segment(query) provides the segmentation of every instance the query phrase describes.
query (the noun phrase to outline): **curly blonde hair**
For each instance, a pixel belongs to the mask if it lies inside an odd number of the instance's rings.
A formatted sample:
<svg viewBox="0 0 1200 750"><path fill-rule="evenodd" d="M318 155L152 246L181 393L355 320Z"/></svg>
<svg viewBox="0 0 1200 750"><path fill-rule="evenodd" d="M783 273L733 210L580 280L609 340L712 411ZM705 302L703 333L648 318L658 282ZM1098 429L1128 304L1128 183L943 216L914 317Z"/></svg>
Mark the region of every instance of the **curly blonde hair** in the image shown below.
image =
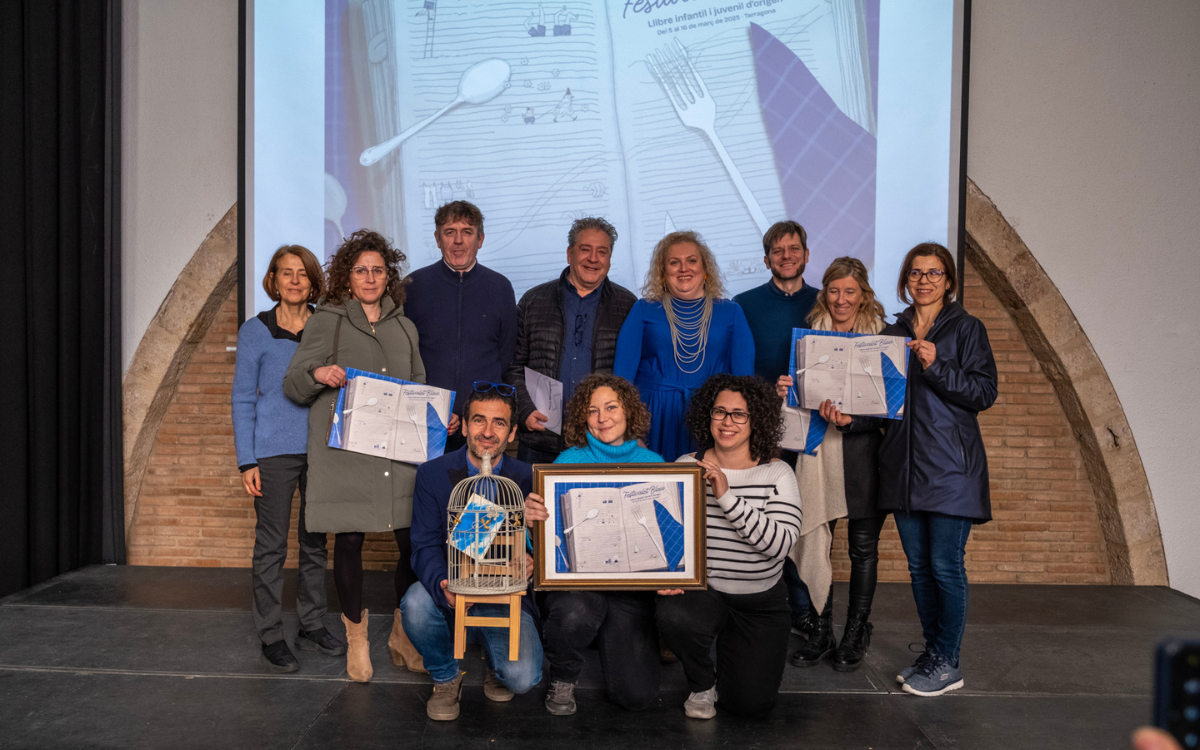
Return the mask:
<svg viewBox="0 0 1200 750"><path fill-rule="evenodd" d="M718 299L726 297L726 292L715 256L696 231L677 231L668 234L657 243L653 251L648 272L642 291L643 297L648 300L659 301L670 294L666 281L667 257L670 248L678 244L689 243L696 245L705 272L704 289L705 296L711 299Z"/></svg>
<svg viewBox="0 0 1200 750"><path fill-rule="evenodd" d="M886 313L869 283L867 269L861 261L853 257L845 256L834 259L827 268L822 279L822 287L806 320L810 327L817 330L832 330L833 323L828 301L827 289L832 282L852 276L861 288L863 298L851 329L855 333L878 334L884 327Z"/></svg>
<svg viewBox="0 0 1200 750"><path fill-rule="evenodd" d="M612 374L594 373L580 381L565 409L563 424L564 443L569 447L586 447L588 430L587 422L591 398L595 391L602 387L609 387L617 394L626 418L626 440L644 438L649 432L651 420L649 410L641 401L636 387L623 378Z"/></svg>

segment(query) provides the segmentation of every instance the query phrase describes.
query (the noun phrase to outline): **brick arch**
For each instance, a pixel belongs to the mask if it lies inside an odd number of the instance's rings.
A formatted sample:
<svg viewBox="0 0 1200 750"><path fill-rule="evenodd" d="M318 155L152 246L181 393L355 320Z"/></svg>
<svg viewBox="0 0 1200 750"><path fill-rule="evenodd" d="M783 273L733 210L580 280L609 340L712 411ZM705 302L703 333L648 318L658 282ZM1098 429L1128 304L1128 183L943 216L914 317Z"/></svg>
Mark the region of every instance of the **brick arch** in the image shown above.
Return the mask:
<svg viewBox="0 0 1200 750"><path fill-rule="evenodd" d="M973 181L968 181L966 219L968 260L1011 317L1053 389L1077 440L1104 537L1113 584L1167 585L1168 576L1159 523L1142 461L1125 414L1105 369L1071 309L1054 284L1001 212Z"/></svg>

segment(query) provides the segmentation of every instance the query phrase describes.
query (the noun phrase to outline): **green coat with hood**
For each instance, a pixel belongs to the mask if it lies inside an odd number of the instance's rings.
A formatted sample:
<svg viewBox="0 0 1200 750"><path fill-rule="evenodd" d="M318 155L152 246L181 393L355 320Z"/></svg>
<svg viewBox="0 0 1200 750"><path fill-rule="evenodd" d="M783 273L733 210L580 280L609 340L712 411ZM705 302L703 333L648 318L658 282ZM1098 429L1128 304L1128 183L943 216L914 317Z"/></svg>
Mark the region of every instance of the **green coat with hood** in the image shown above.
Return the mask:
<svg viewBox="0 0 1200 750"><path fill-rule="evenodd" d="M427 379L419 351L417 329L387 295L381 299L382 314L373 331L359 302L351 299L343 306L320 305L305 326L301 342L289 366L283 385L285 394L296 403L310 406L308 421L308 467L305 520L306 528L312 532L386 532L410 527L416 465L328 447L326 441L331 405L339 391L314 380L314 370L333 363L333 342L338 319L342 321L338 342L337 365L422 383Z"/></svg>

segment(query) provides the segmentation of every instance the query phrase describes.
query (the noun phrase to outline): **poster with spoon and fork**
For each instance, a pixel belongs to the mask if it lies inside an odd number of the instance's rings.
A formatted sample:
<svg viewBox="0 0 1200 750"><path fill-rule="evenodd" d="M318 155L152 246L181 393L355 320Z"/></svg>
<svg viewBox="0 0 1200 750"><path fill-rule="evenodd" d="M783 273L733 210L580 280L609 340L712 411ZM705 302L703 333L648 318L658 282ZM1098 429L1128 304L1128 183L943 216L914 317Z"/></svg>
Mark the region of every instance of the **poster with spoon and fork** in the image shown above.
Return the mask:
<svg viewBox="0 0 1200 750"><path fill-rule="evenodd" d="M797 328L793 329L790 366L794 385L789 391L788 405L817 410L826 399L845 414L903 419L909 352L907 345L910 339L903 337L836 332Z"/></svg>
<svg viewBox="0 0 1200 750"><path fill-rule="evenodd" d="M345 386L339 390L328 442L330 447L417 464L442 456L448 435L447 427L455 395L453 391L347 367Z"/></svg>
<svg viewBox="0 0 1200 750"><path fill-rule="evenodd" d="M534 485L545 499L549 520L534 525L534 546L538 558L536 587L544 589L606 588L627 590L702 587L704 579L705 521L705 496L700 472L695 465L661 464L598 465L555 464L534 466Z"/></svg>

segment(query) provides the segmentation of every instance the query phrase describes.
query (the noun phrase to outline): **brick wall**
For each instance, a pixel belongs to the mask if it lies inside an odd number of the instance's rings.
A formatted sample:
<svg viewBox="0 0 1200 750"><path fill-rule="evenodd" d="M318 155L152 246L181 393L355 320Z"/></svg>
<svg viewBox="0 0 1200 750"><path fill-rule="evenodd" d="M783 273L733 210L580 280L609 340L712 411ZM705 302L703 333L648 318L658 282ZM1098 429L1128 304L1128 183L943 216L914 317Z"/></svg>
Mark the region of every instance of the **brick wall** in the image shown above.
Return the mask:
<svg viewBox="0 0 1200 750"><path fill-rule="evenodd" d="M1000 394L995 406L980 417L991 473L994 522L974 528L967 549L967 565L971 580L980 582L1109 583L1109 574L1093 498L1077 445L1057 398L1006 312L967 266L964 304L986 324L1000 374ZM154 444L128 546L131 565L249 566L253 544L254 513L252 499L242 490L234 451L229 402L235 353L226 349L236 345L236 299L231 296L189 363ZM905 559L893 524L889 519L880 542L880 579L907 581ZM397 554L390 534L371 534L364 549L364 566L377 569L393 567ZM844 522L834 538L834 576L845 581L849 571ZM295 533L290 536L288 566L296 566ZM295 504L292 523L298 519Z"/></svg>
<svg viewBox="0 0 1200 750"><path fill-rule="evenodd" d="M966 550L966 565L971 582L1102 584L1110 583L1107 558L1090 483L1087 478L1078 445L1053 390L1007 312L967 264L963 301L966 309L985 323L999 373L999 395L995 405L979 418L988 458L994 521L973 529ZM908 581L906 562L893 520L889 518L881 535L879 578L885 581ZM849 575L845 522L840 523L835 534L833 556L835 580L847 580Z"/></svg>

